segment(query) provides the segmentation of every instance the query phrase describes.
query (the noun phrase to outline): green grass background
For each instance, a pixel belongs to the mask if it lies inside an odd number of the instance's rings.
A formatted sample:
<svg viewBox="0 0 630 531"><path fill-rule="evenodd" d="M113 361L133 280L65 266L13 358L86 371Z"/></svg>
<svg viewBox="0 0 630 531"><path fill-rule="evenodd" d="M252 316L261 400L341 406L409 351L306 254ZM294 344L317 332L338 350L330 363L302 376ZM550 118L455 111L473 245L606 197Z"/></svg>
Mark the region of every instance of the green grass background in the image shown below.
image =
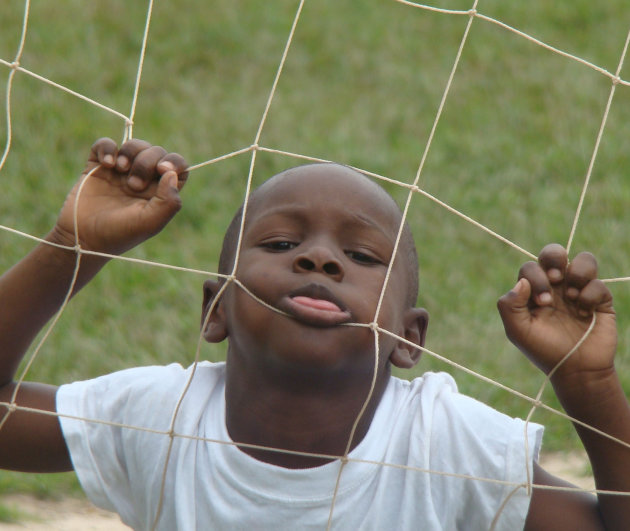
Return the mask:
<svg viewBox="0 0 630 531"><path fill-rule="evenodd" d="M551 240L566 244L611 85L609 78L478 18L474 22L419 184L422 188L535 254ZM413 181L468 18L429 12L388 1L307 0L260 145L342 162L406 182ZM182 153L192 165L252 144L297 6L297 1L180 0L155 4L133 135ZM33 367L28 378L59 384L141 364L192 363L198 336L202 276L115 261L71 303ZM512 286L525 256L420 196L414 197L409 219L417 240L421 270L419 303L431 313L427 348L531 396L544 379L504 338L495 300ZM104 111L18 72L12 90L13 145L0 177L0 223L41 237L52 226L65 194L80 172L91 143L100 136L123 137L123 121ZM59 2L33 0L22 66L127 114L130 108L146 12L146 2L64 0ZM183 195L185 208L160 236L131 252L132 256L214 272L223 233L244 194L250 153L193 172ZM575 251L589 249L598 256L603 278L630 275L628 243L630 88L619 84L574 242ZM562 2L481 0L477 10L614 73L630 26L630 8L624 0ZM410 378L429 369L452 372L463 391L513 416L526 416L529 403L425 355L417 369L400 375ZM73 476L0 474L0 493L26 489L46 496L78 490ZM618 312L620 342L618 365L626 390L630 390L629 284L611 284ZM12 61L18 47L24 1L8 0L0 8L0 58ZM533 420L546 424L545 450L572 450L580 445L568 422L539 410ZM0 230L0 269L7 269L33 246L32 241ZM257 182L300 161L283 156L259 153L254 177ZM437 7L468 10L473 2L455 0L428 2ZM225 346L203 346L202 357L222 360ZM10 69L0 65L0 95L4 100ZM406 197L403 189L386 186L401 203ZM0 146L6 142L7 128L1 126ZM630 80L628 66L620 76ZM553 395L544 397L556 407Z"/></svg>

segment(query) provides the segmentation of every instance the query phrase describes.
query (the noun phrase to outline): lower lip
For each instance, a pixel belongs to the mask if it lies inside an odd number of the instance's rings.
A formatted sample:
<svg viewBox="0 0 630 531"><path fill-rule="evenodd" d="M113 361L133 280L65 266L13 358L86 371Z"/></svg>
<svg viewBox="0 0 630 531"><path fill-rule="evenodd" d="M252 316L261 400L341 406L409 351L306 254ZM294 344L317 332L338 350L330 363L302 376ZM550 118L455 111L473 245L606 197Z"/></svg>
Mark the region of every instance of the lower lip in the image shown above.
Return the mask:
<svg viewBox="0 0 630 531"><path fill-rule="evenodd" d="M285 299L286 308L289 314L299 320L308 324L316 326L333 326L349 322L351 318L349 311L343 311L335 304L329 301L300 296Z"/></svg>

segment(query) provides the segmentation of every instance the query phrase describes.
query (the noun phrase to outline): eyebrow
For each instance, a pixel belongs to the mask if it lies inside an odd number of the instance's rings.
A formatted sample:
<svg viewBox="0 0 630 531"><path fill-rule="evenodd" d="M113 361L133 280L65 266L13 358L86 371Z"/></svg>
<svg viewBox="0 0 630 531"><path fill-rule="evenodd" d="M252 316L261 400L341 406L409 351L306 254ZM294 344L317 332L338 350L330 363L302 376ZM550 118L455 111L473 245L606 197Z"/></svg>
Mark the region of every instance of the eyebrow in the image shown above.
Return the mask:
<svg viewBox="0 0 630 531"><path fill-rule="evenodd" d="M383 235L392 245L396 237L396 233L390 234L381 226L373 221L370 217L364 215L359 212L346 212L349 219L348 223L358 227L376 231ZM306 221L306 216L303 211L303 208L285 205L282 205L271 208L252 221L259 222L267 218L275 216L279 216L302 221Z"/></svg>

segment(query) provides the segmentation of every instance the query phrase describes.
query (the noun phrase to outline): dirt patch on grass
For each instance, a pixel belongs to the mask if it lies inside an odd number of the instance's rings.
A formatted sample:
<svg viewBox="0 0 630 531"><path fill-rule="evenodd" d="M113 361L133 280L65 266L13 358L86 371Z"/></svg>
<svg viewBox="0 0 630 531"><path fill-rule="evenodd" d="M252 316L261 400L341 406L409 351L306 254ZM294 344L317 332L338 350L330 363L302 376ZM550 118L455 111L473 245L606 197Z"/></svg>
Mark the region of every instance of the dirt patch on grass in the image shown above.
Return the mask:
<svg viewBox="0 0 630 531"><path fill-rule="evenodd" d="M130 528L121 523L119 517L115 514L98 509L85 499L67 498L58 501L38 499L34 497L25 495L15 495L2 498L2 504L17 515L19 522L15 523L0 523L1 530L38 531L129 531Z"/></svg>
<svg viewBox="0 0 630 531"><path fill-rule="evenodd" d="M588 459L584 452L573 452L569 453L542 454L539 462L542 467L550 473L575 485L583 489L590 490L595 490L595 485L594 480Z"/></svg>

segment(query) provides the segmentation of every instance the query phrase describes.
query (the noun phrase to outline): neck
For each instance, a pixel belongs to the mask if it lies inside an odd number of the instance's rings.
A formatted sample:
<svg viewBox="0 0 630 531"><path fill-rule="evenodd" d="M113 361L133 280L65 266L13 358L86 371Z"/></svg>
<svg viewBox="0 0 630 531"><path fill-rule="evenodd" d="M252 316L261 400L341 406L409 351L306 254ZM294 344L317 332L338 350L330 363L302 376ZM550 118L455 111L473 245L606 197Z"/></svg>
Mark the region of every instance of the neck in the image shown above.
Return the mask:
<svg viewBox="0 0 630 531"><path fill-rule="evenodd" d="M325 374L319 371L315 373L287 374L280 370L268 371L247 371L237 363L231 363L228 355L226 395L226 418L227 428L232 440L239 443L317 455L305 455L241 446L242 451L261 461L288 468L306 468L319 466L331 461L356 447L366 434L389 377L389 371L385 371L377 380L366 408L357 423L357 418L366 401L372 382L371 375L362 374L357 376Z"/></svg>

